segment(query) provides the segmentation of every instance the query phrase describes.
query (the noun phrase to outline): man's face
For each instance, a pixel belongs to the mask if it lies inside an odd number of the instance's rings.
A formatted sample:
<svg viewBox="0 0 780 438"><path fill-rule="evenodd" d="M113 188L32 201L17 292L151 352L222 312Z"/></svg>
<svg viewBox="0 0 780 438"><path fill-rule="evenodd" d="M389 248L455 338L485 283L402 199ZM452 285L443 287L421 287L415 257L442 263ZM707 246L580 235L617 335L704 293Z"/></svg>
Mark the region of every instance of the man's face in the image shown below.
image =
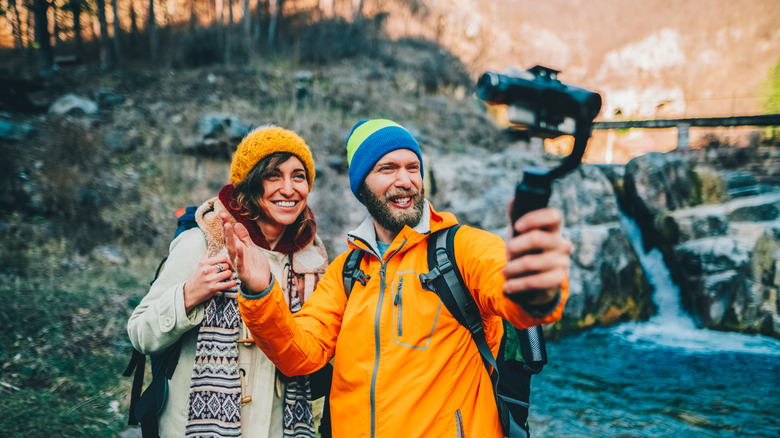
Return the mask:
<svg viewBox="0 0 780 438"><path fill-rule="evenodd" d="M415 153L406 149L400 149L391 152L382 157L369 173L360 188L359 192L369 212L377 224L393 234L400 232L406 224L412 227L416 226L422 217L424 201L424 194L421 170L421 164Z"/></svg>

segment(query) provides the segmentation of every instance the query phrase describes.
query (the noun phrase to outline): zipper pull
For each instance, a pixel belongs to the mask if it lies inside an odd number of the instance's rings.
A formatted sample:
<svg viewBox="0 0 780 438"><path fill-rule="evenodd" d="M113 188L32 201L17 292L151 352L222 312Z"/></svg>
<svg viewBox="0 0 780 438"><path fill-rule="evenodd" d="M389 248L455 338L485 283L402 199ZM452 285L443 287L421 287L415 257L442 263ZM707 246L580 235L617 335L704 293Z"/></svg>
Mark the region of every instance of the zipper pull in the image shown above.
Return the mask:
<svg viewBox="0 0 780 438"><path fill-rule="evenodd" d="M400 278L399 281L396 296L395 294L393 305L396 306L400 305L402 301L402 293L401 295L402 290L403 278Z"/></svg>
<svg viewBox="0 0 780 438"><path fill-rule="evenodd" d="M402 336L402 314L403 316L402 307L402 292L403 276L399 280L398 285L397 292L395 296L394 305L398 305L398 337Z"/></svg>

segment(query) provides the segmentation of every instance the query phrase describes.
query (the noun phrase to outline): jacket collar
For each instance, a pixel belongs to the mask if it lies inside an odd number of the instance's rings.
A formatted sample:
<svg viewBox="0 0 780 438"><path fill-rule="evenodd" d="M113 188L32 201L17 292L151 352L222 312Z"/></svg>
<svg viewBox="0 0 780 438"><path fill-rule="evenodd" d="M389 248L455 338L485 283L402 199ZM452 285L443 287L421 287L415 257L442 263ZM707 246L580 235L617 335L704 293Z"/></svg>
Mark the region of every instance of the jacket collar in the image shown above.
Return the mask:
<svg viewBox="0 0 780 438"><path fill-rule="evenodd" d="M425 239L431 232L457 224L457 220L453 214L447 212L437 213L427 199L424 202L422 218L418 224L413 228L406 226L401 230L392 243L387 252L389 255L399 248L408 248ZM348 242L351 247L355 247L359 249L368 251L375 255L378 255L376 233L372 216L368 214L364 221L355 229L347 233Z"/></svg>

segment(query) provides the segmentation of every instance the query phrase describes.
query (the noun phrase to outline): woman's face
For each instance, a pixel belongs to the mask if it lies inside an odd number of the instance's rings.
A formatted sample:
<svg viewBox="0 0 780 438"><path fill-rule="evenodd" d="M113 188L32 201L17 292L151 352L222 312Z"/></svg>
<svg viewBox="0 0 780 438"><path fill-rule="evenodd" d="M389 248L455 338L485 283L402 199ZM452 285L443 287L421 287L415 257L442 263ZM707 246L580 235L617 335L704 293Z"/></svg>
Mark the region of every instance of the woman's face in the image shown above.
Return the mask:
<svg viewBox="0 0 780 438"><path fill-rule="evenodd" d="M259 203L265 214L265 218L259 219L269 225L284 226L292 224L306 207L306 203L309 192L309 188L305 168L301 161L296 157L291 157L275 169L263 181L263 193Z"/></svg>

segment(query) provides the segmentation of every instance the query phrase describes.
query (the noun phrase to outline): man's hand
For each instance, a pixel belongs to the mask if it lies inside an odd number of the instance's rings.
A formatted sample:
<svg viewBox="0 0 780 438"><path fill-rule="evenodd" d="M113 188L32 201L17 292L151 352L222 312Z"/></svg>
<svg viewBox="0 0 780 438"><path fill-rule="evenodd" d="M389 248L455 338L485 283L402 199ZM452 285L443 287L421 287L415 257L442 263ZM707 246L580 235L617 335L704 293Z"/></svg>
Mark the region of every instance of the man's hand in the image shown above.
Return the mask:
<svg viewBox="0 0 780 438"><path fill-rule="evenodd" d="M567 276L572 248L571 243L561 235L562 215L559 210L548 208L530 211L515 222L514 228L519 234L507 242L507 263L503 271L506 280L504 284L504 293L514 301L531 305L543 305L548 303L556 296Z"/></svg>
<svg viewBox="0 0 780 438"><path fill-rule="evenodd" d="M223 231L229 258L238 278L242 281L244 290L251 293L258 293L264 290L270 285L271 279L270 266L267 259L260 248L251 239L245 226L239 223L234 225L226 213L222 213Z"/></svg>

